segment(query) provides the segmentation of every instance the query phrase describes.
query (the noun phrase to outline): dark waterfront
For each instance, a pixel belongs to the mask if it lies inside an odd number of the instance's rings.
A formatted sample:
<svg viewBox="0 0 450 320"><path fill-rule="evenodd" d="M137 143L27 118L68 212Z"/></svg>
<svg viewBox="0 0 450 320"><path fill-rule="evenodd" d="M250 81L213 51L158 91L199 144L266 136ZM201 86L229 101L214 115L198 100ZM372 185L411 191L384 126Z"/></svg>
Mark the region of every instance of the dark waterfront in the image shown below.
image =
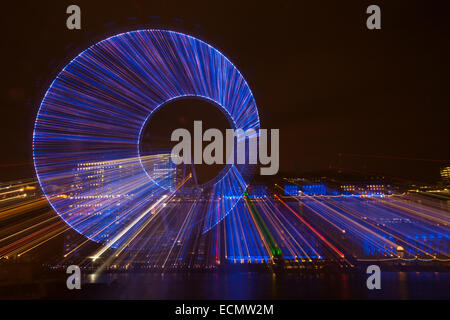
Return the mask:
<svg viewBox="0 0 450 320"><path fill-rule="evenodd" d="M258 272L240 272L212 273L113 273L97 275L92 274L84 276L81 290L67 290L65 282L65 276L61 273L55 274L53 278L26 284L0 285L0 297L4 299L30 298L57 299L214 299L236 299L240 300L255 299L356 299L369 300L392 299L450 299L450 273L444 272L383 272L381 279L381 290L368 290L366 286L366 275L357 273L277 274Z"/></svg>

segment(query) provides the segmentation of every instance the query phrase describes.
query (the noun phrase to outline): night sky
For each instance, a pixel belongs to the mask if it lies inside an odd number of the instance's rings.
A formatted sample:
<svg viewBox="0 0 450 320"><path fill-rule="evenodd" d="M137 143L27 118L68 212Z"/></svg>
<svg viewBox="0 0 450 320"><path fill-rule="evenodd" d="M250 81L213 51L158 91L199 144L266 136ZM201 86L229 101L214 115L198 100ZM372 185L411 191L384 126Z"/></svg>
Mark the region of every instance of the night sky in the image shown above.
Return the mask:
<svg viewBox="0 0 450 320"><path fill-rule="evenodd" d="M74 57L89 46L113 34L143 28L163 28L190 34L216 47L236 65L248 82L256 99L263 128L279 128L281 139L281 172L291 174L325 170L337 166L357 170L378 172L394 176L409 177L421 181L437 179L443 162L434 162L379 158L338 158L337 153L443 160L450 160L449 142L450 96L450 6L444 1L237 1L149 1L51 1L26 1L2 3L2 68L0 137L3 149L0 161L0 181L33 176L31 145L34 119L44 93L56 74ZM382 29L371 31L366 28L366 7L371 4L379 4L382 14ZM66 7L71 4L80 5L82 14L82 30L66 29Z"/></svg>

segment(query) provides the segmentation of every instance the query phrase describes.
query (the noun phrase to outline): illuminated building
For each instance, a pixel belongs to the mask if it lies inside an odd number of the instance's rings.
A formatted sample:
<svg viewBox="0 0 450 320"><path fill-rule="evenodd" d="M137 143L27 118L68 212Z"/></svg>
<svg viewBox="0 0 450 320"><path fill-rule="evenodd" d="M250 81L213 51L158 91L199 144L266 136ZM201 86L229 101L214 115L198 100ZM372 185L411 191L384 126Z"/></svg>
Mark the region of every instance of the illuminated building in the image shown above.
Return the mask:
<svg viewBox="0 0 450 320"><path fill-rule="evenodd" d="M71 186L72 191L67 195L59 195L62 197L79 200L69 207L86 208L98 208L103 206L103 201L95 201L98 200L104 200L118 198L128 198L130 194L121 192L117 192L117 183L123 180L134 176L142 170L140 166L139 162L126 160L112 160L110 161L86 162L77 164Z"/></svg>
<svg viewBox="0 0 450 320"><path fill-rule="evenodd" d="M325 185L321 183L316 183L318 184L313 184L303 185L302 187L302 191L304 194L311 195L326 195L327 193L327 191Z"/></svg>
<svg viewBox="0 0 450 320"><path fill-rule="evenodd" d="M440 174L441 178L444 183L444 184L449 185L450 183L450 166L447 166L440 169Z"/></svg>
<svg viewBox="0 0 450 320"><path fill-rule="evenodd" d="M284 188L284 195L291 196L298 196L299 194L299 189L297 185L285 185Z"/></svg>
<svg viewBox="0 0 450 320"><path fill-rule="evenodd" d="M392 192L391 186L383 183L368 183L356 184L351 183L347 184L342 184L340 187L342 194L347 195L382 195L391 194Z"/></svg>
<svg viewBox="0 0 450 320"><path fill-rule="evenodd" d="M137 170L141 170L139 162L135 161L131 163L123 160L112 160L110 161L90 162L82 163L78 163L75 170L74 178L75 182L74 187L76 189L85 191L91 189L102 188L118 180L132 176L138 172ZM112 185L109 189L113 190ZM115 174L111 174L112 171Z"/></svg>

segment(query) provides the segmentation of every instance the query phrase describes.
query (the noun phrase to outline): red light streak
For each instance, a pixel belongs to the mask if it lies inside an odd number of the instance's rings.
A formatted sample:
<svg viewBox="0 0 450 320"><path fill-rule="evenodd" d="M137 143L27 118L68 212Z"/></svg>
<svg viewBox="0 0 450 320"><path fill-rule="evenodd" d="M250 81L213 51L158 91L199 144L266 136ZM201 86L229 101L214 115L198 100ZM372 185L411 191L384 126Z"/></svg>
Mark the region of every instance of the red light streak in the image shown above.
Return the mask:
<svg viewBox="0 0 450 320"><path fill-rule="evenodd" d="M321 239L335 252L342 258L344 258L345 257L343 253L340 251L334 246L323 236L314 228L307 222L296 212L290 207L280 198L276 195L274 195L281 203L299 218L303 223Z"/></svg>

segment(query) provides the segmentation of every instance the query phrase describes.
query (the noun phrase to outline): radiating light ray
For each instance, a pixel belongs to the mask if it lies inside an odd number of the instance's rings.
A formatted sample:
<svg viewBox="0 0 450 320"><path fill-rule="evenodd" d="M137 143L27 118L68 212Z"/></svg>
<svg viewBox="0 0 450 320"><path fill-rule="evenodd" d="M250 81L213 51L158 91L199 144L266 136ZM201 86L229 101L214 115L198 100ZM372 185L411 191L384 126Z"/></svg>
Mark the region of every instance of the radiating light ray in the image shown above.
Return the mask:
<svg viewBox="0 0 450 320"><path fill-rule="evenodd" d="M141 220L146 216L147 216L149 212L157 207L163 200L167 198L167 195L164 195L159 199L151 206L133 221L126 227L122 230L105 246L95 254L92 258L94 261L100 257L104 252L114 244L128 232L132 228Z"/></svg>
<svg viewBox="0 0 450 320"><path fill-rule="evenodd" d="M344 254L340 251L332 244L322 235L319 233L308 223L291 208L279 197L276 195L275 194L275 198L285 205L285 207L293 213L312 231L322 240L341 258L345 258Z"/></svg>

